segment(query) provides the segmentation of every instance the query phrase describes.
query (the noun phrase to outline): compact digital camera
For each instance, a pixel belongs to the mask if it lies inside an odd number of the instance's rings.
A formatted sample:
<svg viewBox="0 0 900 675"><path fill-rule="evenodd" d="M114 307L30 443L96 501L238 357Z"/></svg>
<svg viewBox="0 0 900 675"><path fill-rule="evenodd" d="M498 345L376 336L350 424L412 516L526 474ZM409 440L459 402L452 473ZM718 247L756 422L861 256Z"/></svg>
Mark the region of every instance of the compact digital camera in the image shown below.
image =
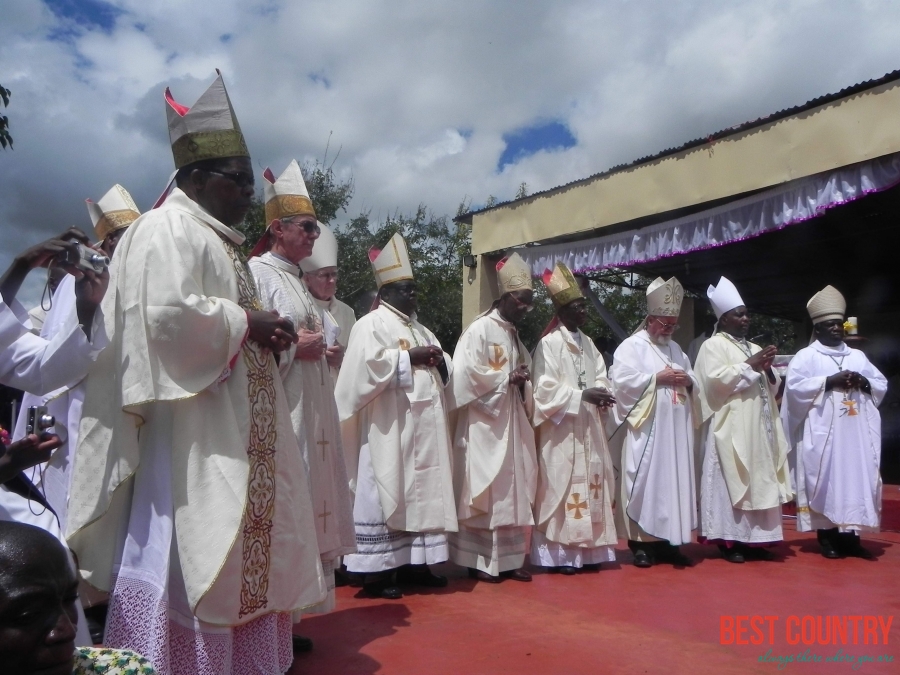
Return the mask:
<svg viewBox="0 0 900 675"><path fill-rule="evenodd" d="M26 430L26 435L34 434L39 436L47 429L55 425L55 417L48 414L48 410L46 406L32 406L27 409Z"/></svg>
<svg viewBox="0 0 900 675"><path fill-rule="evenodd" d="M91 271L100 274L109 266L110 258L98 251L82 244L78 244L73 248L68 248L57 257L59 264L70 265L82 270Z"/></svg>

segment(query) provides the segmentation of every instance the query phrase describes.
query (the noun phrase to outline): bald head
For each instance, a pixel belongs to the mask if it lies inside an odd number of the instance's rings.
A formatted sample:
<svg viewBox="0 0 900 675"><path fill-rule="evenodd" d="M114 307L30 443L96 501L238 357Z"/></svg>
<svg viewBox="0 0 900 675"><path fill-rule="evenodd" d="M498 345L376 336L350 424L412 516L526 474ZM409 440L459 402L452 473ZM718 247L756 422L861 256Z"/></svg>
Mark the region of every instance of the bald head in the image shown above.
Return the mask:
<svg viewBox="0 0 900 675"><path fill-rule="evenodd" d="M40 672L49 675L67 675L72 673L76 622L77 581L65 549L51 534L39 528L19 523L0 521L0 659L6 675L23 675Z"/></svg>

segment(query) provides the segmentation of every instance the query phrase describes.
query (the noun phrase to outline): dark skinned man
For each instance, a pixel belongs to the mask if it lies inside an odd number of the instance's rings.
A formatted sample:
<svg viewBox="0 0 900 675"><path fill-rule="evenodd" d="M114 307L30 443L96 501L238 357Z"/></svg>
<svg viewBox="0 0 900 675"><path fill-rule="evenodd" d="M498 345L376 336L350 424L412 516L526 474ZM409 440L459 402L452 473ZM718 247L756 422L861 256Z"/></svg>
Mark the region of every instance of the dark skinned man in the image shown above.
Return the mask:
<svg viewBox="0 0 900 675"><path fill-rule="evenodd" d="M135 650L156 663L168 663L170 673L285 672L292 663L292 614L323 599L326 591L318 555L308 482L274 357L298 339L292 322L262 308L239 247L244 237L233 228L245 217L254 194L253 166L220 75L191 109L176 102L167 90L165 97L177 184L162 204L134 222L118 242L112 282L104 306L112 342L89 375L69 505L68 541L77 553L81 571L91 584L111 592L105 644ZM123 540L110 533L127 532Z"/></svg>
<svg viewBox="0 0 900 675"><path fill-rule="evenodd" d="M533 306L531 270L518 254L514 253L497 264L497 274L500 296L489 311L476 318L464 331L454 353L453 395L458 414L454 451L456 463L454 472L460 532L451 536L451 558L457 564L468 568L471 577L487 583L499 583L504 577L530 582L531 574L523 569L529 530L534 523L533 509L538 471L534 435L530 420L533 401L531 379L531 358L518 336L516 326Z"/></svg>
<svg viewBox="0 0 900 675"><path fill-rule="evenodd" d="M451 470L450 441L444 390L450 377L451 363L434 334L416 320L418 294L405 242L398 232L382 250L373 249L369 255L378 288L377 306L353 326L335 389L348 473L355 496L353 512L357 552L343 557L349 572L364 575L364 591L372 596L393 599L402 597L402 585L446 586L446 578L434 574L426 567L448 559L447 534L457 529Z"/></svg>
<svg viewBox="0 0 900 675"><path fill-rule="evenodd" d="M862 351L848 347L843 341L846 301L837 289L828 285L809 300L807 309L814 326L812 343L794 356L788 368L781 415L792 449L791 458L796 478L798 531L816 531L823 557L833 559L850 556L873 560L875 554L861 546L859 533L877 531L880 525L882 483L880 473L881 441L881 421L878 407L887 392L887 380Z"/></svg>
<svg viewBox="0 0 900 675"><path fill-rule="evenodd" d="M746 340L750 324L750 316L737 290L729 280L722 277L717 286L710 286L707 293L718 320L718 331L701 346L694 369L700 386L703 409L703 466L701 478L700 523L701 540L718 544L726 560L741 564L748 558L771 558L765 547L782 541L781 506L793 498L787 459L788 449L775 401L779 380L771 367L777 349L773 346L760 347Z"/></svg>

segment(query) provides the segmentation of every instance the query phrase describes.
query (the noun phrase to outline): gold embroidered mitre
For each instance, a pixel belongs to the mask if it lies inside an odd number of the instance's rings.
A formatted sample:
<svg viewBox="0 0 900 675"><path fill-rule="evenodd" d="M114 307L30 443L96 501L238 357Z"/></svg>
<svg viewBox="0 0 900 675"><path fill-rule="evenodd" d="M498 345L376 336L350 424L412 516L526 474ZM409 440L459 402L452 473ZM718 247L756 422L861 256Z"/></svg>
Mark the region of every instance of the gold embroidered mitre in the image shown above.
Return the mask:
<svg viewBox="0 0 900 675"><path fill-rule="evenodd" d="M648 287L646 291L648 309L647 316L679 316L684 294L683 288L679 281L674 277L666 281L658 276Z"/></svg>
<svg viewBox="0 0 900 675"><path fill-rule="evenodd" d="M176 169L206 159L237 157L249 157L249 152L232 107L220 72L217 69L217 78L190 109L175 101L169 89L165 89L165 96L169 133Z"/></svg>
<svg viewBox="0 0 900 675"><path fill-rule="evenodd" d="M499 290L501 296L512 291L523 290L530 290L533 288L530 268L527 264L518 254L514 252L497 263L496 267Z"/></svg>
<svg viewBox="0 0 900 675"><path fill-rule="evenodd" d="M141 215L130 194L121 186L116 184L96 203L89 199L86 200L87 208L92 221L97 238L100 242L104 241L109 234L120 229L127 227Z"/></svg>
<svg viewBox="0 0 900 675"><path fill-rule="evenodd" d="M264 194L266 223L270 224L273 220L303 215L316 216L300 167L296 160L292 160L282 174L276 180L270 169L266 169L264 173Z"/></svg>
<svg viewBox="0 0 900 675"><path fill-rule="evenodd" d="M380 250L375 248L370 249L369 256L376 282L378 288L393 282L413 279L413 273L405 241L399 233L395 233L384 248Z"/></svg>
<svg viewBox="0 0 900 675"><path fill-rule="evenodd" d="M807 304L807 309L813 324L815 324L835 319L843 320L846 313L846 301L842 294L832 286L828 285L812 297Z"/></svg>
<svg viewBox="0 0 900 675"><path fill-rule="evenodd" d="M579 284L567 266L561 262L557 262L554 270L545 270L542 280L547 289L556 308L561 308L577 299L584 297Z"/></svg>

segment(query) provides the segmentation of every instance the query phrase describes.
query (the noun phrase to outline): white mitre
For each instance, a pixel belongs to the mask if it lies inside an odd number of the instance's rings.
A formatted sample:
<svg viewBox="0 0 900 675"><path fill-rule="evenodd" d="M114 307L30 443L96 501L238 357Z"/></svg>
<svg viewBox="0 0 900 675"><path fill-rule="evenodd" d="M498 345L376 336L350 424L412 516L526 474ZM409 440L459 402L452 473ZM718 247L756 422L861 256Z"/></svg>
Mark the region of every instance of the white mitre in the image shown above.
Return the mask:
<svg viewBox="0 0 900 675"><path fill-rule="evenodd" d="M264 170L264 196L266 223L270 224L273 220L303 215L316 216L299 164L293 159L276 180L270 169Z"/></svg>
<svg viewBox="0 0 900 675"><path fill-rule="evenodd" d="M226 90L221 74L217 69L217 78L190 108L176 102L169 89L165 89L165 98L169 133L176 169L204 159L235 157L249 157L249 152Z"/></svg>
<svg viewBox="0 0 900 675"><path fill-rule="evenodd" d="M338 243L336 237L328 227L319 222L320 233L314 244L313 252L309 257L300 261L299 265L304 273L311 272L324 268L337 266L338 248Z"/></svg>
<svg viewBox="0 0 900 675"><path fill-rule="evenodd" d="M815 324L835 319L843 320L846 312L846 301L842 294L832 286L828 285L812 297L807 304L807 309L813 324Z"/></svg>
<svg viewBox="0 0 900 675"><path fill-rule="evenodd" d="M369 256L378 289L387 284L405 280L410 280L414 278L405 240L399 233L395 233L384 248L380 250L375 248L370 249Z"/></svg>
<svg viewBox="0 0 900 675"><path fill-rule="evenodd" d="M735 308L745 304L733 283L725 277L720 277L719 283L715 287L711 285L708 287L707 294L714 311L717 321L725 313Z"/></svg>
<svg viewBox="0 0 900 675"><path fill-rule="evenodd" d="M98 241L103 242L110 233L127 227L138 218L141 214L130 194L120 185L116 184L96 203L89 199L85 200L94 228Z"/></svg>
<svg viewBox="0 0 900 675"><path fill-rule="evenodd" d="M647 316L666 316L679 317L684 294L683 288L679 281L674 277L666 281L659 277L650 283L646 291L648 309Z"/></svg>
<svg viewBox="0 0 900 675"><path fill-rule="evenodd" d="M501 296L512 291L523 290L533 290L530 268L520 256L514 252L497 263L496 267L499 290Z"/></svg>

